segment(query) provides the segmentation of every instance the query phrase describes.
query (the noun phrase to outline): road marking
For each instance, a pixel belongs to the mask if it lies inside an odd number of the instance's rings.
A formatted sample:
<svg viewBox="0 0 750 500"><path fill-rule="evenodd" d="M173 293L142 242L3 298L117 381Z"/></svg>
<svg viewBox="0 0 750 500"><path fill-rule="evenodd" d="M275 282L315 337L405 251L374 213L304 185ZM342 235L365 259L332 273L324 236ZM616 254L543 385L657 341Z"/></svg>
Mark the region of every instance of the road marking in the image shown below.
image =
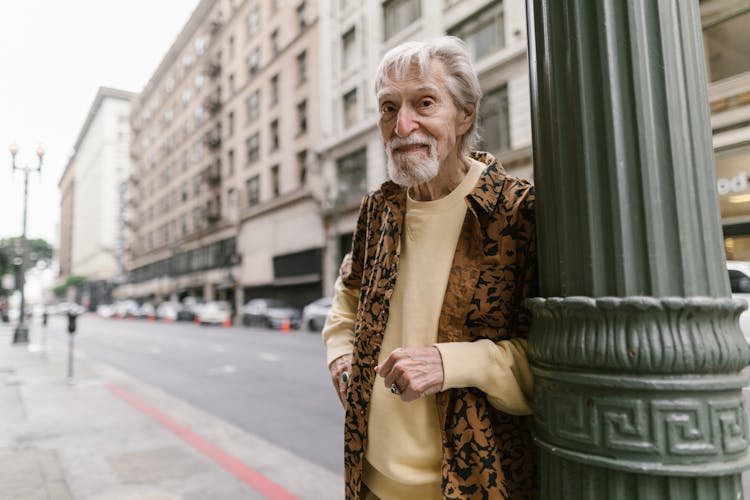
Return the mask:
<svg viewBox="0 0 750 500"><path fill-rule="evenodd" d="M222 365L224 366L209 369L207 372L208 375L219 375L237 373L237 367L233 365L227 364L229 365Z"/></svg>
<svg viewBox="0 0 750 500"><path fill-rule="evenodd" d="M257 355L259 360L270 362L276 362L280 361L280 355L274 353L262 352Z"/></svg>
<svg viewBox="0 0 750 500"><path fill-rule="evenodd" d="M297 500L297 498L283 488L234 457L152 407L124 389L112 383L108 383L107 388L120 398L173 432L179 437L198 451L212 460L218 465L270 500Z"/></svg>
<svg viewBox="0 0 750 500"><path fill-rule="evenodd" d="M221 353L226 351L226 349L223 345L219 344L213 344L209 347L211 351Z"/></svg>

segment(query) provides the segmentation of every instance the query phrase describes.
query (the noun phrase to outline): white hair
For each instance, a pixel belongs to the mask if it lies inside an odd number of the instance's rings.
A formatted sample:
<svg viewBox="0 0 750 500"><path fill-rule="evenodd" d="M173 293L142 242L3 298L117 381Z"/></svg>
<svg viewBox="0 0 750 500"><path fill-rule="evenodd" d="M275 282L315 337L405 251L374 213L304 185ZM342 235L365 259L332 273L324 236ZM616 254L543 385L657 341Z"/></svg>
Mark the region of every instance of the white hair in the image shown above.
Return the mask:
<svg viewBox="0 0 750 500"><path fill-rule="evenodd" d="M479 141L477 122L479 103L482 94L478 78L472 64L464 42L459 38L452 36L443 36L423 42L410 41L397 46L385 53L377 71L375 81L375 91L377 96L383 87L389 84L393 78L404 79L415 66L420 76L424 76L428 70L430 61L437 58L445 67L446 78L445 84L457 108L467 112L473 112L473 119L470 127L464 135L459 138L459 150L466 155Z"/></svg>

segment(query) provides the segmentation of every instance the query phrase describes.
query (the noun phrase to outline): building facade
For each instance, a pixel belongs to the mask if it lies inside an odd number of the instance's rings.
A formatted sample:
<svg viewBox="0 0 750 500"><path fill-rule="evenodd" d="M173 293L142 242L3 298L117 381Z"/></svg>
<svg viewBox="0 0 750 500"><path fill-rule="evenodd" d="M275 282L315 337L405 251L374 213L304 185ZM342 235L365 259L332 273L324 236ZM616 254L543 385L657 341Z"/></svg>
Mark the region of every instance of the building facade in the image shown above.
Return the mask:
<svg viewBox="0 0 750 500"><path fill-rule="evenodd" d="M130 107L134 94L116 89L102 87L98 91L74 146L74 152L68 162L59 184L61 192L60 276L62 280L71 275L82 276L88 281L81 297L77 298L93 308L98 304L112 302L112 290L123 278L124 224L123 216L127 182L130 169L129 151L130 143Z"/></svg>
<svg viewBox="0 0 750 500"><path fill-rule="evenodd" d="M192 296L228 300L238 308L248 299L258 297L282 297L299 306L321 295L321 252L323 236L317 191L321 190L314 152L320 128L315 121L319 115L317 65L317 5L314 1L202 0L135 104L132 121L134 136L132 151L135 168L130 181L134 194L129 211L129 283L118 290L118 296L157 301Z"/></svg>

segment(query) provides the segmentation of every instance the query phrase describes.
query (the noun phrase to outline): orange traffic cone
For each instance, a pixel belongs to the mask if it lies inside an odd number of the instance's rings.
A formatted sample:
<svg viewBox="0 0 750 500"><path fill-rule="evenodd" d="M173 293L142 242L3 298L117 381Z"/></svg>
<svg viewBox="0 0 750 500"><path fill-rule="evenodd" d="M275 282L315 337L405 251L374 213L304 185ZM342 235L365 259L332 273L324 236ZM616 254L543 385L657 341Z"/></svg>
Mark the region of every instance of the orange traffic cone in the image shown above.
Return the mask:
<svg viewBox="0 0 750 500"><path fill-rule="evenodd" d="M280 326L280 331L283 333L289 333L291 329L290 321L288 318L284 318Z"/></svg>
<svg viewBox="0 0 750 500"><path fill-rule="evenodd" d="M201 321L199 317L197 316L195 316L194 320L194 324L198 325L199 326L201 325Z"/></svg>
<svg viewBox="0 0 750 500"><path fill-rule="evenodd" d="M228 328L231 327L231 319L227 318L222 324L222 325L224 328Z"/></svg>

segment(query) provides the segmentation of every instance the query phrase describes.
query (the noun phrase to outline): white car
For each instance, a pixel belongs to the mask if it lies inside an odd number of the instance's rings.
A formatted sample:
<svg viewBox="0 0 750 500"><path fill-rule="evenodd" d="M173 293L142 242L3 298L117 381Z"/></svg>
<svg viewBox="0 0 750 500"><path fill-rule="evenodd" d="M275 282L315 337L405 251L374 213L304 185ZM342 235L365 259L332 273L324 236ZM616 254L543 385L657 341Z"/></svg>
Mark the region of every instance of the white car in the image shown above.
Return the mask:
<svg viewBox="0 0 750 500"><path fill-rule="evenodd" d="M743 300L750 304L750 262L742 261L727 261L727 265L732 293L732 297ZM750 310L745 310L741 315L739 319L739 326L746 340L750 343Z"/></svg>
<svg viewBox="0 0 750 500"><path fill-rule="evenodd" d="M208 302L200 307L197 312L196 318L196 322L202 325L205 324L219 324L227 326L227 325L231 324L231 315L232 313L230 303L223 301L216 301L212 302Z"/></svg>
<svg viewBox="0 0 750 500"><path fill-rule="evenodd" d="M167 322L173 322L177 320L178 311L181 306L175 302L165 301L160 304L156 309L156 317L161 320Z"/></svg>
<svg viewBox="0 0 750 500"><path fill-rule="evenodd" d="M302 324L313 332L322 330L327 316L332 304L332 298L328 297L323 297L309 304L303 308L302 319Z"/></svg>

